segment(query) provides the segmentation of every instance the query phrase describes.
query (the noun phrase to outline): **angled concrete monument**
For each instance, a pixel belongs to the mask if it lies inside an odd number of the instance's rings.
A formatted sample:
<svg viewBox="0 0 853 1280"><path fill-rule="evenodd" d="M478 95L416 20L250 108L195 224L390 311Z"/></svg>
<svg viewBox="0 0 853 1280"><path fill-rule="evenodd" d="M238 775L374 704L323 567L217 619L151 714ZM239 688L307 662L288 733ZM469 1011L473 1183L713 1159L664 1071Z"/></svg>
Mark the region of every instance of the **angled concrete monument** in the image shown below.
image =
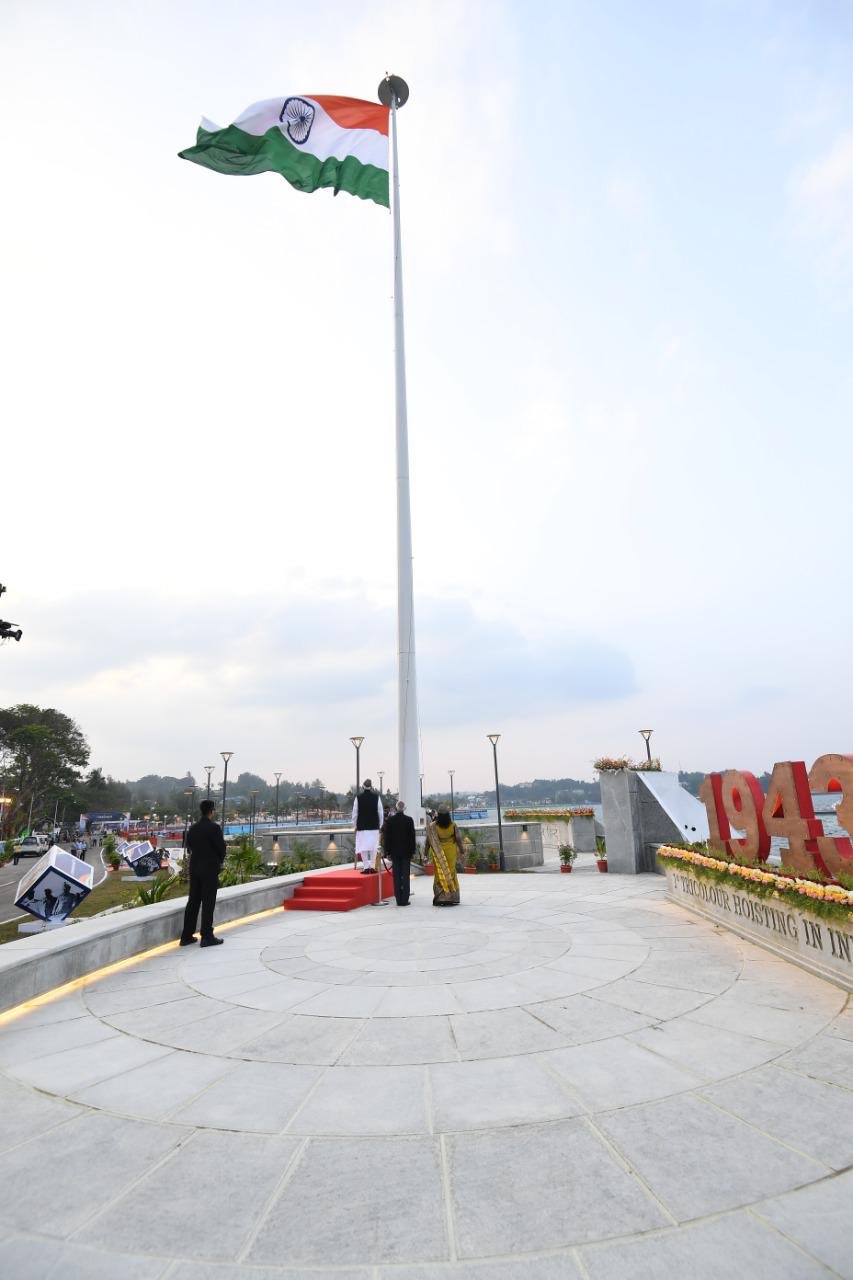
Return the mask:
<svg viewBox="0 0 853 1280"><path fill-rule="evenodd" d="M602 806L609 873L633 874L657 870L653 846L666 843L703 841L708 838L709 828L705 806L681 786L676 773L625 769L616 771L603 771L600 776Z"/></svg>

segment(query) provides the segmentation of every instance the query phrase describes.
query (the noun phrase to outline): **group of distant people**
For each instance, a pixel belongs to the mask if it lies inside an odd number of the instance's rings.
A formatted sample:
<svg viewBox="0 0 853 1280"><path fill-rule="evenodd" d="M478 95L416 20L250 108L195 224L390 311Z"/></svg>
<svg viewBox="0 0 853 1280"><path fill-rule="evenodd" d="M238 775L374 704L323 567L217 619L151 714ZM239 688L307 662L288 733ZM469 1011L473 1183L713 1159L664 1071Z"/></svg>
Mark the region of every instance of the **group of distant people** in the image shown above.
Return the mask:
<svg viewBox="0 0 853 1280"><path fill-rule="evenodd" d="M411 903L410 868L417 851L415 825L402 800L397 801L394 812L385 817L381 796L374 790L370 779L366 779L353 804L352 819L355 832L355 855L362 875L377 875L380 856L390 858L396 903L402 907ZM201 913L200 947L218 946L224 941L213 934L213 922L219 875L225 860L226 848L221 826L213 820L215 805L211 799L200 803L200 818L186 833L185 844L189 859L189 892L179 944L184 947L195 943ZM457 865L463 853L462 841L448 806L442 802L429 818L426 829L430 860L434 868L433 906L458 906L460 899Z"/></svg>
<svg viewBox="0 0 853 1280"><path fill-rule="evenodd" d="M394 813L385 819L381 797L373 789L371 779L366 779L353 804L352 818L356 833L355 845L356 861L361 860L361 874L376 874L381 850L391 861L395 898L398 906L407 906L410 900L410 867L417 850L414 820L405 813L405 802L397 801ZM433 906L457 906L460 900L457 863L463 852L462 841L448 806L442 802L427 824L426 833L431 862L434 868Z"/></svg>

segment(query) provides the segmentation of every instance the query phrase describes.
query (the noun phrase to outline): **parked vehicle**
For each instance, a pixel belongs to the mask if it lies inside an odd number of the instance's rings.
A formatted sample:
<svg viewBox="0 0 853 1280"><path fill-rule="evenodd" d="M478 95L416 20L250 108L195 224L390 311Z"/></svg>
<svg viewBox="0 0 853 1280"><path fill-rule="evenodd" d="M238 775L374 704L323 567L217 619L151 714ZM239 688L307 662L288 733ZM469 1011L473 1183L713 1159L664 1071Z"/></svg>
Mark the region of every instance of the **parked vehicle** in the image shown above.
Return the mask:
<svg viewBox="0 0 853 1280"><path fill-rule="evenodd" d="M15 857L30 856L40 856L50 848L49 842L46 837L39 835L31 835L15 841Z"/></svg>

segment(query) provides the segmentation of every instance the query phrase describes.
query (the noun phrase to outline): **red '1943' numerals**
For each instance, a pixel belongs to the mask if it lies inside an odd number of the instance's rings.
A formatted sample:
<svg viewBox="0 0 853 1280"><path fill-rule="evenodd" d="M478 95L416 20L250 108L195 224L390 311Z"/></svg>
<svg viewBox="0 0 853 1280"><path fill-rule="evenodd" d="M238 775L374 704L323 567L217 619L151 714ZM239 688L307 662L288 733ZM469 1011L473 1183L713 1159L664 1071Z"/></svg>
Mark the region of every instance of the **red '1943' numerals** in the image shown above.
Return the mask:
<svg viewBox="0 0 853 1280"><path fill-rule="evenodd" d="M800 874L812 873L816 870L831 878L844 871L853 873L853 844L849 836L837 837L825 835L822 822L815 816L812 792L839 792L843 795L836 811L840 822L847 832L853 830L853 755L827 754L819 758L807 773L804 762L785 762L774 765L766 797L754 775L747 771L730 770L723 774L711 774L704 779L699 794L706 807L710 831L709 845L737 861L766 861L772 837L784 838L789 845L782 861Z"/></svg>

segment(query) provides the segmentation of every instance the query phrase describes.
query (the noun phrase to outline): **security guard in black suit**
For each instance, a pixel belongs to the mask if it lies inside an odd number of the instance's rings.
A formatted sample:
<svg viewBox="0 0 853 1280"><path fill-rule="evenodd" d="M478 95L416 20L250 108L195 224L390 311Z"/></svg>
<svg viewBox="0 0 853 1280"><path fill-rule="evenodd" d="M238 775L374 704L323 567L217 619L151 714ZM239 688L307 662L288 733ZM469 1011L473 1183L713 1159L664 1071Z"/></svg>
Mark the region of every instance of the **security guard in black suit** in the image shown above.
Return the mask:
<svg viewBox="0 0 853 1280"><path fill-rule="evenodd" d="M220 825L212 820L214 802L206 799L200 803L201 818L188 830L186 843L189 860L189 893L180 945L185 946L194 943L199 910L201 906L201 947L220 945L224 940L213 935L213 918L218 885L218 877L226 856L225 840Z"/></svg>
<svg viewBox="0 0 853 1280"><path fill-rule="evenodd" d="M411 862L416 852L415 825L413 819L404 813L405 803L401 800L396 803L396 812L386 820L382 830L382 845L384 854L391 857L395 897L398 906L409 905L410 891L410 872Z"/></svg>

